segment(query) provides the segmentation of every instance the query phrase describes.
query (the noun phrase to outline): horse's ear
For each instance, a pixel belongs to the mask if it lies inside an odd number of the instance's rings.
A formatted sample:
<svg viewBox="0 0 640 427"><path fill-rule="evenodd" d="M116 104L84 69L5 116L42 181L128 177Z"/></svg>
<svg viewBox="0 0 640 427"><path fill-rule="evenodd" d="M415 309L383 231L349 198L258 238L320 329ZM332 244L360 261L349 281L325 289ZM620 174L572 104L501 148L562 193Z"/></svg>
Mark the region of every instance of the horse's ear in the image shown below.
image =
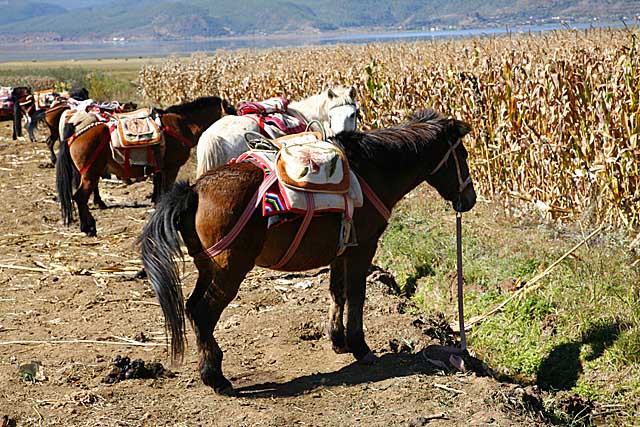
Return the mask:
<svg viewBox="0 0 640 427"><path fill-rule="evenodd" d="M472 129L471 125L463 121L455 119L451 119L450 122L451 127L457 132L459 137L461 138L468 134Z"/></svg>
<svg viewBox="0 0 640 427"><path fill-rule="evenodd" d="M335 98L337 96L334 91L330 88L329 88L327 92L328 98L331 99Z"/></svg>
<svg viewBox="0 0 640 427"><path fill-rule="evenodd" d="M355 87L353 86L351 86L349 92L349 97L353 100L355 100L357 95L357 92Z"/></svg>

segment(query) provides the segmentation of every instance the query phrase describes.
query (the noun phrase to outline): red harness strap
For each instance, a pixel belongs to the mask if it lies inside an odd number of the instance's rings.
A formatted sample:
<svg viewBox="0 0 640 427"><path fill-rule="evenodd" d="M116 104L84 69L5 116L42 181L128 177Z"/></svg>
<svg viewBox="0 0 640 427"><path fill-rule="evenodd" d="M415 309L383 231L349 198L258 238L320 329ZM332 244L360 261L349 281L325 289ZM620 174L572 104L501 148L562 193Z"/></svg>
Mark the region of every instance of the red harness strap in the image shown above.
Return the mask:
<svg viewBox="0 0 640 427"><path fill-rule="evenodd" d="M197 145L197 140L195 143L183 136L174 131L171 127L164 125L161 129L163 132L167 134L173 138L178 140L179 141L188 148L190 149Z"/></svg>

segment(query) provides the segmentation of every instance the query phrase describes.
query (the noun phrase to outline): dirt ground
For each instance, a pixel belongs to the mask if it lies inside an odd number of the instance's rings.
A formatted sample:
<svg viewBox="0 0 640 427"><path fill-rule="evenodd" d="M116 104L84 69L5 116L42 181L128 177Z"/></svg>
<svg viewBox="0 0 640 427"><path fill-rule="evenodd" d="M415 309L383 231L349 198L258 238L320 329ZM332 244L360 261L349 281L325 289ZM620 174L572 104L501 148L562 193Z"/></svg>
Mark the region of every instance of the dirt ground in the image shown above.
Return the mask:
<svg viewBox="0 0 640 427"><path fill-rule="evenodd" d="M140 265L134 243L152 208L149 199L151 187L147 182L126 186L114 180L101 183L102 195L109 208L101 211L93 208L99 230L96 239L83 236L76 225L68 229L61 225L55 194L55 170L41 167L48 159L45 144L11 140L10 122L0 122L0 372L0 417L6 416L3 426L264 426L514 426L540 424L535 407L539 403L530 390L471 373L445 373L427 359L421 349L436 342L423 333L424 325L415 321L419 316L403 309L410 301L391 293L389 287L375 280L370 282L365 309L365 325L368 342L381 359L374 367L357 365L350 355L334 355L325 331L329 300L327 269L297 274L285 274L255 269L241 286L240 295L224 313L215 333L225 354L223 369L238 391L238 397L220 397L199 380L193 332L188 330L189 345L183 366L172 369L176 376L156 379L130 379L111 384L102 381L112 371L112 361L117 355L169 364L161 311L147 281L133 277ZM184 290L186 296L195 282L194 267L187 259ZM34 382L25 370L38 361L44 376ZM190 162L181 173L185 178L193 176L194 162Z"/></svg>

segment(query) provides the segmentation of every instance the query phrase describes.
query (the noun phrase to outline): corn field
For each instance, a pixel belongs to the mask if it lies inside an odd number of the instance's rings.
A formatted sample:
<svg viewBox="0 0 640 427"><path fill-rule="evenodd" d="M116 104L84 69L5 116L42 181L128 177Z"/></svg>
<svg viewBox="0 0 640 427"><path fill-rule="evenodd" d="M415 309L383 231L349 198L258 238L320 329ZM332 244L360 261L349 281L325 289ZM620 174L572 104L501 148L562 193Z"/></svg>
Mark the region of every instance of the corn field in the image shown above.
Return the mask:
<svg viewBox="0 0 640 427"><path fill-rule="evenodd" d="M220 51L213 55L197 54L188 59L170 58L163 64L146 66L139 72L141 96L152 103L164 105L187 101L200 96L217 94L236 103L282 95L294 100L309 96L333 84L352 85L358 89L362 128L386 127L402 122L411 111L429 106L470 123L474 130L466 139L476 189L485 197L499 199L509 206L533 207L552 220L579 219L583 221L637 227L640 223L640 55L637 29L615 30L593 29L586 31L561 31L532 35L512 35L503 37L405 43L286 49L263 51Z"/></svg>

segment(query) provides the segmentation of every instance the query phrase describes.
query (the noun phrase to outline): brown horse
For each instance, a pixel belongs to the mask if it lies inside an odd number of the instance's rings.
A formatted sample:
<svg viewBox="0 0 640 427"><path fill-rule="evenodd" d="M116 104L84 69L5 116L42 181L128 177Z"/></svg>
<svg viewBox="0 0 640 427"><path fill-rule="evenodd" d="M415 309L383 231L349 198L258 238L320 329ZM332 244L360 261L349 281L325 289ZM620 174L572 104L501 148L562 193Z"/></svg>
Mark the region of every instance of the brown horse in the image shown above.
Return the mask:
<svg viewBox="0 0 640 427"><path fill-rule="evenodd" d="M182 256L179 232L198 270L197 284L186 303L186 311L195 331L200 357L200 374L203 381L220 394L233 393L232 385L223 375L221 365L223 354L212 333L224 308L234 299L245 276L256 265L269 268L277 263L288 249L301 223L300 219L267 229L267 218L257 209L228 248L212 258L203 252L228 234L263 181L263 171L250 163L235 163L222 166L203 175L193 186L180 182L162 198L138 240L144 266L164 313L166 325L172 336L172 357L175 362L181 359L185 344L184 307L176 258ZM386 215L403 196L424 181L435 187L442 197L451 202L456 211L467 211L474 206L476 199L466 160L468 155L460 139L471 130L466 123L443 116L433 110L414 113L407 123L398 127L367 132L342 132L334 140L343 146L351 167L361 178L367 197L363 206L355 210L353 218L358 244L337 255L341 218L340 214L327 214L313 218L293 258L279 270L298 271L331 265L330 290L333 302L330 312L330 337L336 353L351 352L359 362L372 363L377 359L365 341L362 321L366 276L379 240L387 225ZM345 303L347 307L346 329L343 321ZM371 191L367 192L365 182Z"/></svg>
<svg viewBox="0 0 640 427"><path fill-rule="evenodd" d="M112 152L108 148L110 137L109 125L103 124L94 125L81 133L68 145L67 140L75 131L73 125L67 124L62 137L56 167L56 184L64 224L69 226L73 219L73 210L72 199L77 204L80 220L80 230L90 236L96 236L96 223L87 205L88 199L96 187L103 172L107 171L121 178L140 178L151 174L147 167L139 166L132 166L126 169L113 158ZM165 138L164 155L159 159L160 171L154 173L154 201L175 182L180 167L188 160L191 148L196 145L202 132L223 115L235 113L235 108L226 101L218 97L203 97L191 102L170 107L165 110L156 109L162 121ZM75 170L80 176L76 191L72 195L73 179Z"/></svg>
<svg viewBox="0 0 640 427"><path fill-rule="evenodd" d="M37 111L31 119L27 127L28 132L32 141L36 141L35 132L38 127L39 123L44 122L50 132L45 142L50 152L51 166L54 166L56 162L56 156L54 150L54 143L59 140L60 136L59 131L59 123L63 113L70 108L66 98L59 97L59 101L49 108ZM70 90L69 97L78 101L83 101L89 99L89 92L84 88ZM129 111L136 108L135 103L126 103L121 111Z"/></svg>

